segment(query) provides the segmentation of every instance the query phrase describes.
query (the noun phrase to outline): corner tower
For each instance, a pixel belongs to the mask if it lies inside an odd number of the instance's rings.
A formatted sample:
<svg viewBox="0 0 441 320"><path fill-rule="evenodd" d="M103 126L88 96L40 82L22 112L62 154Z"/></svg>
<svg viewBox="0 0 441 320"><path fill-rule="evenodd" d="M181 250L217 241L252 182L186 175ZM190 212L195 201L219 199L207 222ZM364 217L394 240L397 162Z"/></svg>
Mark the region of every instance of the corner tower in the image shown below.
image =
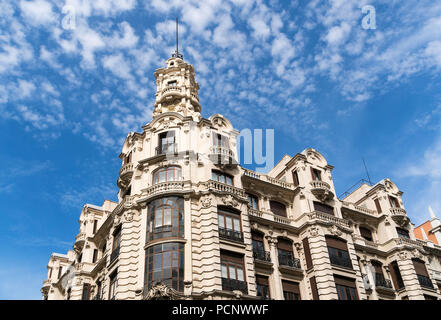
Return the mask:
<svg viewBox="0 0 441 320"><path fill-rule="evenodd" d="M176 112L186 117L192 117L195 122L201 120L201 107L198 96L199 86L195 79L195 72L193 66L185 62L182 55L177 52L171 58L167 60L165 68L157 69L154 74L156 81L157 89L153 115L153 119L163 113L170 112Z"/></svg>

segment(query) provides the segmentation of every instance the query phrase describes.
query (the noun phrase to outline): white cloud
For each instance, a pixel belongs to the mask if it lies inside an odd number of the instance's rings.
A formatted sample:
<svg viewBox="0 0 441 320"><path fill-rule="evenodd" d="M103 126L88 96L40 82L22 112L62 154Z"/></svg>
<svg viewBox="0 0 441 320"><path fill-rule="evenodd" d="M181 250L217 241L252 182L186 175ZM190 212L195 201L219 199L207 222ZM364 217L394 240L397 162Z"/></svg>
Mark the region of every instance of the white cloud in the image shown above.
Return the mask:
<svg viewBox="0 0 441 320"><path fill-rule="evenodd" d="M138 42L138 38L135 34L133 29L128 22L124 21L118 25L119 31L120 32L115 32L111 38L106 40L107 43L110 47L115 48L130 48L135 47Z"/></svg>
<svg viewBox="0 0 441 320"><path fill-rule="evenodd" d="M131 68L129 64L122 54L119 54L115 55L110 55L103 57L102 61L103 65L103 67L109 70L114 74L119 77L123 79L131 79L132 77L131 72Z"/></svg>
<svg viewBox="0 0 441 320"><path fill-rule="evenodd" d="M51 3L45 0L36 0L30 1L20 0L20 6L21 12L26 21L34 25L47 25L55 22L57 15L53 12Z"/></svg>

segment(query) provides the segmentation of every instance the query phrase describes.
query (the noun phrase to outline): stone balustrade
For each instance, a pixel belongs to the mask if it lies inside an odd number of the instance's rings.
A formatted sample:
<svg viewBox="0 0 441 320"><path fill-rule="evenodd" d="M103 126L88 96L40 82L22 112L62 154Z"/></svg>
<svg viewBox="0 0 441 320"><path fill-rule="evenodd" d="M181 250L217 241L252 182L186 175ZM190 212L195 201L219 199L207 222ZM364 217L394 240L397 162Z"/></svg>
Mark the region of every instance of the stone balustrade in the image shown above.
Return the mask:
<svg viewBox="0 0 441 320"><path fill-rule="evenodd" d="M269 176L264 174L260 174L248 169L244 169L244 174L245 176L260 180L275 185L279 186L284 188L293 190L296 187L291 183L285 182L275 178Z"/></svg>

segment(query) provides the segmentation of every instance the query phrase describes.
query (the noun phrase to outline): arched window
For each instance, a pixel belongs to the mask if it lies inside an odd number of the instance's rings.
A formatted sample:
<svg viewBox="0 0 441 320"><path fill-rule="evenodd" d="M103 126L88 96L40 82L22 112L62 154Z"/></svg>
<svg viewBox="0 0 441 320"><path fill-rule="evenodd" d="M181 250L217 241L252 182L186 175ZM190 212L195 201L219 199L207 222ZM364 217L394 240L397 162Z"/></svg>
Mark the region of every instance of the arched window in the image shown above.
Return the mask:
<svg viewBox="0 0 441 320"><path fill-rule="evenodd" d="M153 180L152 184L154 184L171 181L178 181L182 179L181 168L176 166L169 166L171 167L166 167L158 169L158 170L153 173Z"/></svg>
<svg viewBox="0 0 441 320"><path fill-rule="evenodd" d="M144 292L147 293L149 289L157 283L162 283L178 291L183 291L184 287L183 281L184 277L184 244L182 243L169 242L152 246L146 249L145 276L144 284L145 288Z"/></svg>
<svg viewBox="0 0 441 320"><path fill-rule="evenodd" d="M179 197L164 197L150 202L148 206L148 222L147 241L167 237L183 237L184 228L183 219L183 199Z"/></svg>

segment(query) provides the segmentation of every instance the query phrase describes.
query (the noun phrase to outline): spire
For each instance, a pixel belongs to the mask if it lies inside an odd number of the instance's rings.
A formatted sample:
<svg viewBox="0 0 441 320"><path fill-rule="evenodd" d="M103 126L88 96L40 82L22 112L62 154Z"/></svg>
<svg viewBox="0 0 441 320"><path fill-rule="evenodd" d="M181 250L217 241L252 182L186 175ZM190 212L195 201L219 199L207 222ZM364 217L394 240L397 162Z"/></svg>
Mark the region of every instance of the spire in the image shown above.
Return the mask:
<svg viewBox="0 0 441 320"><path fill-rule="evenodd" d="M179 53L179 40L178 23L178 18L176 18L176 51L172 55L173 58L178 58L183 59L183 54Z"/></svg>
<svg viewBox="0 0 441 320"><path fill-rule="evenodd" d="M431 206L428 207L431 218L432 219L436 219L436 216Z"/></svg>

